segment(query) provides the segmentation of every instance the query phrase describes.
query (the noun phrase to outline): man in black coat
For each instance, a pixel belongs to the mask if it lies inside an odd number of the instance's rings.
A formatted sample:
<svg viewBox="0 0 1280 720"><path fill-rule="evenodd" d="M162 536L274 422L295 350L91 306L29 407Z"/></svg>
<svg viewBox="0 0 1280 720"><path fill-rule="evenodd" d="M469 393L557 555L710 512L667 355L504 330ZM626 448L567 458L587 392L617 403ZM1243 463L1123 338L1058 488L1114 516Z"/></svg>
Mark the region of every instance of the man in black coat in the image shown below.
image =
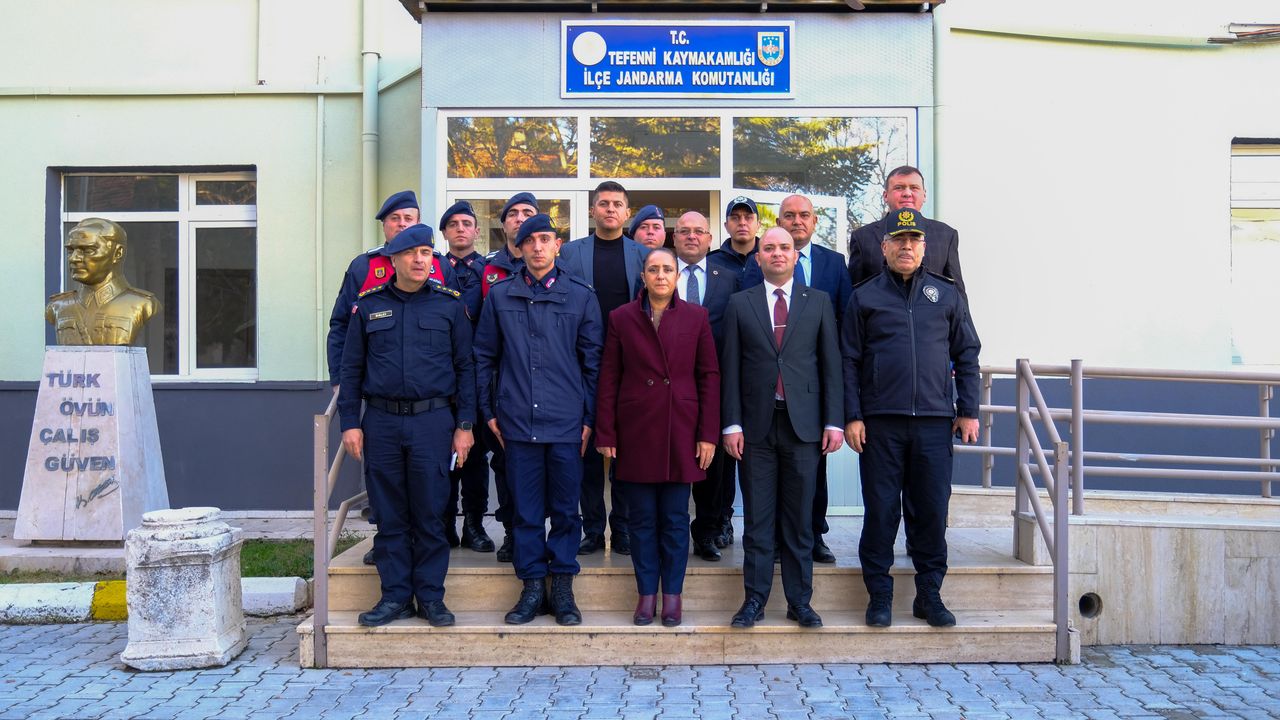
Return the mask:
<svg viewBox="0 0 1280 720"><path fill-rule="evenodd" d="M918 169L904 165L890 171L885 183L884 198L888 211L884 217L852 231L849 246L849 274L854 285L878 274L884 264L884 255L881 249L881 241L889 230L889 225L899 210L906 209L915 210L928 241L928 249L923 260L925 270L952 279L961 293L966 292L958 252L959 241L957 230L944 223L918 215L925 202L927 195L922 175Z"/></svg>
<svg viewBox="0 0 1280 720"><path fill-rule="evenodd" d="M730 623L734 627L752 627L763 615L773 581L775 523L780 526L783 589L788 603L787 616L804 627L821 627L823 621L811 607L813 533L811 519L819 457L838 450L842 443L842 380L835 317L828 294L794 281L797 253L791 233L775 227L762 236L758 257L764 273L764 283L733 295L726 310L722 359L722 403L723 443L728 454L740 461L745 529L743 539L745 601Z"/></svg>

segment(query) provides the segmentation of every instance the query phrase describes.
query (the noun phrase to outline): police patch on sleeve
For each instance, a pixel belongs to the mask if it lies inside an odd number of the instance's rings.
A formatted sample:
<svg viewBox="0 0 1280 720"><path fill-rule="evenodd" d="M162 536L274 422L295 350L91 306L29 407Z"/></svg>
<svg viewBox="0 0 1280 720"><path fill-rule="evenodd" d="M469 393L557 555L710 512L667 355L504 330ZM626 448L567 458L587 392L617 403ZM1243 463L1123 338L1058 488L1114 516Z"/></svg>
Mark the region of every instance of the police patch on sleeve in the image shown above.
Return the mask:
<svg viewBox="0 0 1280 720"><path fill-rule="evenodd" d="M939 292L938 288L932 285L926 285L922 291L925 297L932 303L937 303L939 299Z"/></svg>

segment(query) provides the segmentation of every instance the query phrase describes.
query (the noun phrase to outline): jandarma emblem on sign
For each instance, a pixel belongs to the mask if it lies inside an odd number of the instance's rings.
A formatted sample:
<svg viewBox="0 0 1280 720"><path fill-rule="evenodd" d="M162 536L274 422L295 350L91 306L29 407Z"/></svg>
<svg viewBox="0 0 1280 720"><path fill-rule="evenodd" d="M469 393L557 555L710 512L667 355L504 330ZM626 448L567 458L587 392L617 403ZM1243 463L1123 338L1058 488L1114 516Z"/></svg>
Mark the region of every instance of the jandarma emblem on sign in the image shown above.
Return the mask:
<svg viewBox="0 0 1280 720"><path fill-rule="evenodd" d="M757 36L757 52L761 63L770 67L776 66L783 61L785 52L784 47L784 34L780 32L760 32Z"/></svg>

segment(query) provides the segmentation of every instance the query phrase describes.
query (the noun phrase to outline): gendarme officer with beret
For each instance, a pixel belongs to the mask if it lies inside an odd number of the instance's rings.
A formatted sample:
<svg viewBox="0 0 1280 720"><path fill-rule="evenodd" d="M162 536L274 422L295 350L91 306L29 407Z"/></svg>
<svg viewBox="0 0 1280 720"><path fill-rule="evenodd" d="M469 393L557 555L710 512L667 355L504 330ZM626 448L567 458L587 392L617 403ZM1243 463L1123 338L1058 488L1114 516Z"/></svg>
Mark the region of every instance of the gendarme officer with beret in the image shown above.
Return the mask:
<svg viewBox="0 0 1280 720"><path fill-rule="evenodd" d="M463 464L472 446L476 403L471 325L458 292L427 280L434 260L432 229L419 223L401 232L382 251L394 264L394 281L365 291L354 305L344 346L338 407L344 448L355 458L365 460L369 499L379 523L373 551L381 582L381 598L374 608L358 617L361 625L376 626L413 616L416 598L418 615L434 626L453 625L454 618L443 602L449 547L441 520L448 495L452 452ZM368 408L360 418L361 400Z"/></svg>
<svg viewBox="0 0 1280 720"><path fill-rule="evenodd" d="M861 456L861 478L865 509L859 555L869 599L865 620L870 627L891 625L893 548L900 519L905 519L908 551L916 571L913 615L933 626L951 626L957 622L940 597L940 588L947 569L946 524L952 477L952 435L964 442L975 442L978 432L979 341L964 296L952 280L921 268L925 252L924 219L916 209L902 208L890 218L880 246L885 262L881 272L856 286L843 317L841 340L844 368L846 440Z"/></svg>
<svg viewBox="0 0 1280 720"><path fill-rule="evenodd" d="M550 604L559 625L580 625L581 615L574 600L572 582L579 569L577 554L582 521L577 509L582 479L582 457L593 427L596 390L604 334L599 303L588 283L557 268L558 237L548 215L537 214L522 222L516 240L526 264L518 273L493 285L486 298L477 330L475 350L479 400L482 416L506 452L507 480L514 510L514 565L523 586L519 601L506 616L507 623L523 625L545 611L547 575L551 575ZM549 516L550 532L544 528Z"/></svg>

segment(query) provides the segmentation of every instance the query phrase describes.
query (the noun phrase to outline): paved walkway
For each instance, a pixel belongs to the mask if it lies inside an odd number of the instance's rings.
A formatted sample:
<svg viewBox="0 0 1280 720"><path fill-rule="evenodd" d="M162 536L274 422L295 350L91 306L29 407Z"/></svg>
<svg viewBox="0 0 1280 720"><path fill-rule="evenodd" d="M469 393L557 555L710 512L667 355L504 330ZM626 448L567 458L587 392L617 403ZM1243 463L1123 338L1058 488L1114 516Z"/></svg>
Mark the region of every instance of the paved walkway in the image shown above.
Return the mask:
<svg viewBox="0 0 1280 720"><path fill-rule="evenodd" d="M136 673L125 668L118 658L128 639L124 623L0 627L0 718L23 720L30 718L431 718L435 720L674 718L741 718L749 720L824 718L1196 718L1219 717L1274 718L1280 715L1280 647L1133 646L1086 649L1080 666L989 664L935 665L787 665L708 667L402 669L398 670L310 670L297 667L296 617L250 621L250 647L226 668L166 673Z"/></svg>

